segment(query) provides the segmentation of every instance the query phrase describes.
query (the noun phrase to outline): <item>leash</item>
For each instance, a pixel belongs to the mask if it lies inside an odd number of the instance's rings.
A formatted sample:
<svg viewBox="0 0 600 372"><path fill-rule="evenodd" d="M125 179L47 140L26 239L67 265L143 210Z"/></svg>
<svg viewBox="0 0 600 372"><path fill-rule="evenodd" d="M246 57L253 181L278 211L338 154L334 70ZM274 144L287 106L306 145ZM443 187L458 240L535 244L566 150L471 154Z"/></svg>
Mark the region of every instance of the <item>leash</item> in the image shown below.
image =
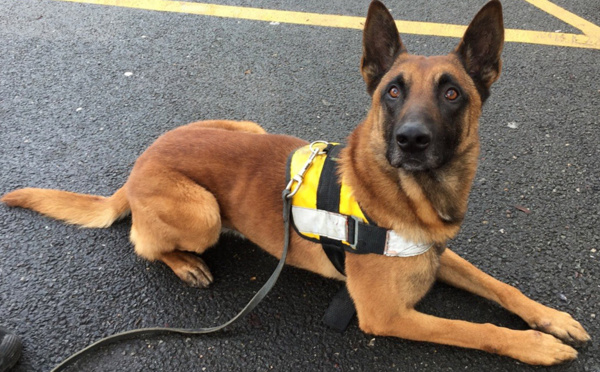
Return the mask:
<svg viewBox="0 0 600 372"><path fill-rule="evenodd" d="M220 331L226 328L252 311L266 296L274 286L283 268L288 253L290 232L289 225L289 219L291 207L291 200L289 197L290 190L287 189L282 192L283 204L284 238L284 245L281 257L274 271L268 280L240 312L224 324L212 327L194 329L174 328L169 328L161 327L137 329L123 332L101 339L72 355L55 367L51 372L57 372L62 371L79 360L83 357L99 347L115 342L143 336L153 336L170 333L174 333L184 335L199 335L212 333Z"/></svg>
<svg viewBox="0 0 600 372"><path fill-rule="evenodd" d="M192 329L159 327L136 329L115 334L99 340L70 356L50 371L57 372L62 371L66 368L75 363L83 357L101 346L120 341L142 336L155 336L163 334L174 333L184 335L200 335L218 332L226 328L252 311L266 296L274 286L284 266L289 248L290 232L291 197L297 192L303 180L304 175L315 157L323 153L322 149L319 148L312 143L311 148L312 154L304 165L301 170L288 184L282 193L283 205L284 239L284 243L282 255L274 271L267 281L240 312L224 324L212 327Z"/></svg>

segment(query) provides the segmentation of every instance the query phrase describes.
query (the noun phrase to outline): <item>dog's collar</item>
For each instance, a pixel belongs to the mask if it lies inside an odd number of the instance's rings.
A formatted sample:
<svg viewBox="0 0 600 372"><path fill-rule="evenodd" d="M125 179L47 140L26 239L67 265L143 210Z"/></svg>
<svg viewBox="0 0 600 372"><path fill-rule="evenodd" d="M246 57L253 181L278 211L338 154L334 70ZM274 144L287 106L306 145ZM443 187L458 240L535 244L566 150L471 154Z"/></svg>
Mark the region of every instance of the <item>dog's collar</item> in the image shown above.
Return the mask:
<svg viewBox="0 0 600 372"><path fill-rule="evenodd" d="M287 174L288 186L294 190L292 198L292 219L294 228L303 238L320 243L337 270L344 274L344 251L360 254L373 253L393 257L410 257L426 253L433 244L412 242L405 239L398 233L378 226L366 216L355 199L349 186L339 180L337 166L337 156L342 146L321 141L296 149L288 159Z"/></svg>

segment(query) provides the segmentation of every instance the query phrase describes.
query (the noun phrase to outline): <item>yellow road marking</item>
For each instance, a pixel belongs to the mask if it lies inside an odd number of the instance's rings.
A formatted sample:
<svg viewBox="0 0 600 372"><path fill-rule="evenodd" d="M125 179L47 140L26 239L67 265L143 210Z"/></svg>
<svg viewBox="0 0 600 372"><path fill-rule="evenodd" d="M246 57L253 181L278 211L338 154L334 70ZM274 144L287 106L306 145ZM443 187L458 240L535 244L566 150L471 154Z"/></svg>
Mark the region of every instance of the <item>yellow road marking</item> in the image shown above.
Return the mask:
<svg viewBox="0 0 600 372"><path fill-rule="evenodd" d="M524 0L557 18L581 30L584 34L596 37L600 37L600 27L599 27L592 23L546 0Z"/></svg>
<svg viewBox="0 0 600 372"><path fill-rule="evenodd" d="M123 7L148 10L180 13L260 21L339 28L362 29L365 21L363 17L336 15L266 9L168 0L56 0L61 1ZM506 30L505 36L506 42L513 42L583 48L600 49L600 34L596 34L593 27L598 27L571 14L567 19L574 22L578 19L576 27L582 29L586 35L576 34L510 29ZM461 38L467 26L426 22L404 21L396 21L400 33ZM526 0L539 7L545 6L544 11L554 11L557 9L550 9L546 0Z"/></svg>

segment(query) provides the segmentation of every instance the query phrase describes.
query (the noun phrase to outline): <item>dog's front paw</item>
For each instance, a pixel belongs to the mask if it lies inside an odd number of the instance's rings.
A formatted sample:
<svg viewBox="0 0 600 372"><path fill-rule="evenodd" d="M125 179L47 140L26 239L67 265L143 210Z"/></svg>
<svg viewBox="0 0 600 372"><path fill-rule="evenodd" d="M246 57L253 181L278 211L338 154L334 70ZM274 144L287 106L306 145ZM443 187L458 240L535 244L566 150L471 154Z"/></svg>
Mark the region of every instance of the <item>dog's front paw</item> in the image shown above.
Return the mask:
<svg viewBox="0 0 600 372"><path fill-rule="evenodd" d="M581 346L591 339L590 335L585 330L578 321L577 321L568 313L545 307L544 311L533 321L529 322L530 326L533 328L552 335L569 344L577 346Z"/></svg>
<svg viewBox="0 0 600 372"><path fill-rule="evenodd" d="M551 335L533 330L520 331L522 336L518 339L523 342L516 342L510 345L514 349L508 355L528 364L549 366L566 362L575 359L578 354L576 350L570 346L563 343L558 339Z"/></svg>

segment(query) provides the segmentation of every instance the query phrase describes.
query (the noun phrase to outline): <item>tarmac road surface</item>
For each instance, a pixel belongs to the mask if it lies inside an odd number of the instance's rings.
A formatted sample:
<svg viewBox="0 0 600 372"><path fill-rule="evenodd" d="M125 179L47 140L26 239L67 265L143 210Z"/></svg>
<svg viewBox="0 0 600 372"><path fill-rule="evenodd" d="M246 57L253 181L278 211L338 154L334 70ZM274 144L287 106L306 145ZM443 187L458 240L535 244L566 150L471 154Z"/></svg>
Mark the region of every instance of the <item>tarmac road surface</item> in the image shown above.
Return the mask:
<svg viewBox="0 0 600 372"><path fill-rule="evenodd" d="M370 101L358 70L362 35L357 29L243 19L244 9L235 18L46 0L0 0L0 194L25 186L56 188L108 196L124 183L135 159L158 135L177 126L201 119L244 119L257 121L271 132L295 135L311 140L342 141L365 114ZM561 19L525 1L504 0L506 28L537 31L567 44L578 38L560 35L587 33L591 48L511 42L504 47L504 70L484 108L481 124L482 152L464 228L449 246L485 271L541 302L574 315L594 338L574 362L547 370L599 372L600 232L600 37L595 34L600 18L598 1L560 0L554 2L590 22L577 24L575 17ZM0 207L0 324L18 332L24 339L24 354L14 371L48 371L67 356L102 337L134 328L158 326L201 327L222 323L237 312L271 274L277 261L241 238L225 237L204 256L216 279L210 290L191 289L178 280L165 265L137 259L128 240L129 219L106 229L78 229L24 210ZM252 314L223 333L200 337L165 336L121 342L92 353L72 371L537 371L546 370L483 352L367 335L353 322L343 335L321 324L321 317L340 284L287 266L274 290ZM527 324L493 303L450 287L437 284L418 308L431 314L524 329ZM466 25L485 1L414 2L395 0L386 2L397 20ZM364 17L369 1L348 0L295 2L224 0L219 5ZM457 38L405 33L401 36L411 52L428 55L448 53L458 42Z"/></svg>

